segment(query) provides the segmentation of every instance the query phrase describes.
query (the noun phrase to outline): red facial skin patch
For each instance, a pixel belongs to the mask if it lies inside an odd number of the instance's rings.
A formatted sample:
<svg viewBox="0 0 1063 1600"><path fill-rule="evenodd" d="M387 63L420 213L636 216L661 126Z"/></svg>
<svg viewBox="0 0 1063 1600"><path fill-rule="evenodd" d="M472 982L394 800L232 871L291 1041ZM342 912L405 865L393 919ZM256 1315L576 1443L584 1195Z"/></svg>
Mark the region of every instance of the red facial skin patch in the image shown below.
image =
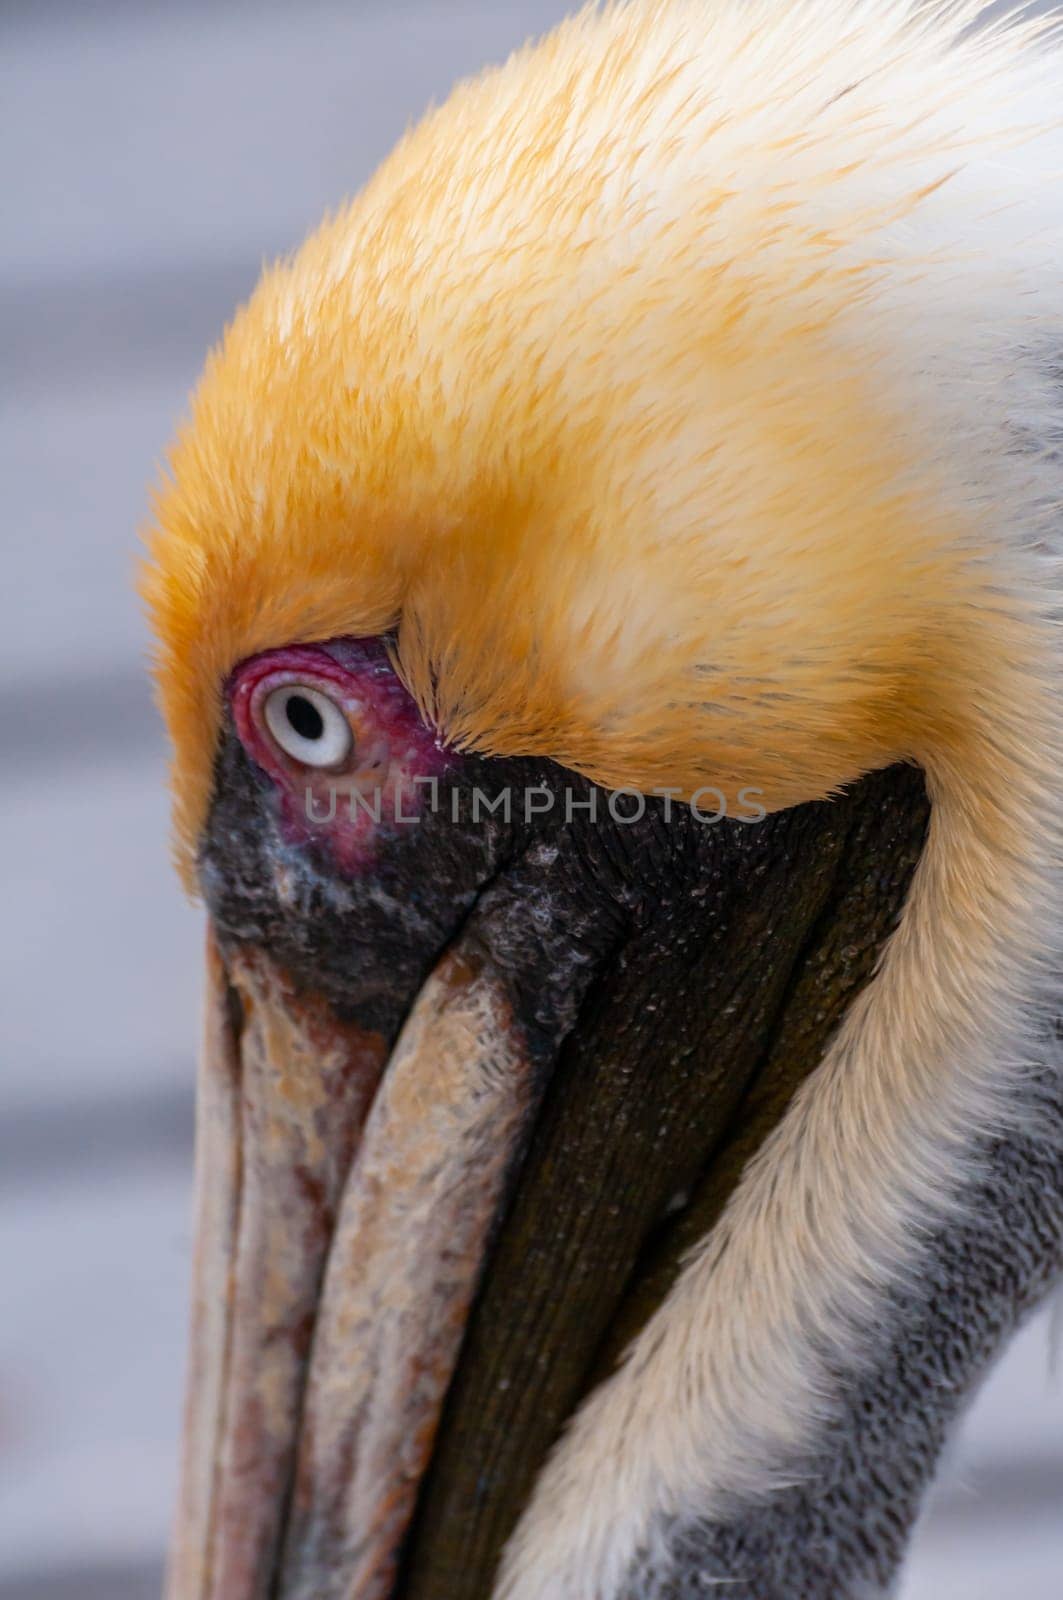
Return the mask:
<svg viewBox="0 0 1063 1600"><path fill-rule="evenodd" d="M452 758L428 726L396 673L383 642L376 638L336 640L324 645L290 646L254 656L236 668L228 686L235 728L251 759L273 780L279 800L282 835L292 846L328 840L338 866L349 873L361 871L375 858L380 830L415 826ZM285 686L307 688L327 697L345 717L354 740L346 757L337 766L318 767L297 760L280 746L267 724L264 707L272 692Z"/></svg>

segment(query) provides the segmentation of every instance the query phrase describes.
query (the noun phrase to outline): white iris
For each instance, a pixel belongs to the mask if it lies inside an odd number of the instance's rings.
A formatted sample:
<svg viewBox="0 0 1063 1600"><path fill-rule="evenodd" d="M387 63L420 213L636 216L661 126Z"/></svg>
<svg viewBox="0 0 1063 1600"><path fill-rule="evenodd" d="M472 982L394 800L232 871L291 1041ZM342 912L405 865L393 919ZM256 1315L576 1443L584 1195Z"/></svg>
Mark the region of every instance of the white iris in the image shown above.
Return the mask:
<svg viewBox="0 0 1063 1600"><path fill-rule="evenodd" d="M353 735L345 715L336 703L318 690L304 684L286 684L272 691L266 699L264 710L266 724L274 740L289 757L307 766L323 768L337 766L347 758L353 743Z"/></svg>

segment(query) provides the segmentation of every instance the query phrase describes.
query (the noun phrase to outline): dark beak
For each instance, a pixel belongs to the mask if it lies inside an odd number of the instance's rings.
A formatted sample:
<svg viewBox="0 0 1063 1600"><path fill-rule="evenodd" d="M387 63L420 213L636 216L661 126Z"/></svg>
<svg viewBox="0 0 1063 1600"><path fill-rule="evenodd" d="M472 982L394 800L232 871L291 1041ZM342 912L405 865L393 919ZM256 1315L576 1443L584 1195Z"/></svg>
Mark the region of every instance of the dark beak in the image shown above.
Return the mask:
<svg viewBox="0 0 1063 1600"><path fill-rule="evenodd" d="M222 955L212 940L198 1105L196 1241L193 1324L180 1503L167 1591L169 1600L383 1600L393 1592L399 1548L429 1454L508 1171L522 1140L534 1096L532 1071L501 982L455 946L423 985L390 1054L382 1038L339 1020L325 1002L299 994L262 953L246 947Z"/></svg>
<svg viewBox="0 0 1063 1600"><path fill-rule="evenodd" d="M920 774L880 775L840 802L722 831L650 811L637 829L557 821L487 833L431 819L389 847L363 882L333 881L275 848L253 778L230 740L202 866L213 927L197 1127L197 1250L184 1464L167 1600L485 1600L506 1543L561 1427L670 1290L686 1252L709 1232L732 1187L868 975L902 901L926 823ZM499 765L497 785L559 782L555 768ZM848 936L816 943L826 905Z"/></svg>

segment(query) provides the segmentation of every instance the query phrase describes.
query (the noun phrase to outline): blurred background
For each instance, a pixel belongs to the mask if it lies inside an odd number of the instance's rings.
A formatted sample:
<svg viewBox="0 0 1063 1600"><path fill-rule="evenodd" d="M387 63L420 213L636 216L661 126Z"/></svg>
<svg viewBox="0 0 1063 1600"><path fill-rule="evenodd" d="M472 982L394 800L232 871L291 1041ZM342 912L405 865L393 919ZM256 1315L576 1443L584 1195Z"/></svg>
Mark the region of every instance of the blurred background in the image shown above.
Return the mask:
<svg viewBox="0 0 1063 1600"><path fill-rule="evenodd" d="M207 346L254 283L262 260L286 251L365 177L415 114L460 76L500 56L565 13L564 0L256 1L0 0L0 155L4 200L0 268L0 480L3 496L4 625L0 632L0 836L6 841L0 973L0 1600L152 1600L157 1595L175 1477L189 1259L193 1062L202 916L182 900L168 864L164 749L145 681L145 633L131 587L148 483ZM1048 1313L1030 1324L988 1382L955 1446L910 1559L902 1600L1056 1600L1063 1591L1063 1386L1050 1378Z"/></svg>

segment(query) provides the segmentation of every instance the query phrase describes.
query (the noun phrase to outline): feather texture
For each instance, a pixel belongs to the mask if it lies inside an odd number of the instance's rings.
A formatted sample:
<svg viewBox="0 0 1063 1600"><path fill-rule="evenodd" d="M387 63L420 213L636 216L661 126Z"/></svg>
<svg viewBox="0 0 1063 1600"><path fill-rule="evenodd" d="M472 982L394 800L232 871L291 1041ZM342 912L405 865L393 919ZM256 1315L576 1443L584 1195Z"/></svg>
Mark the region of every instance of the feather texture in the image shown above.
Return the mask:
<svg viewBox="0 0 1063 1600"><path fill-rule="evenodd" d="M1063 55L1043 23L979 25L972 0L635 0L585 12L456 93L407 136L360 196L263 281L210 360L160 491L145 586L159 640L160 692L174 742L178 853L189 882L207 804L223 681L243 656L294 641L397 630L397 663L425 713L451 742L488 752L544 754L611 786L760 788L769 811L817 797L900 757L925 766L935 814L907 909L877 976L621 1371L594 1395L559 1446L510 1549L498 1593L505 1600L608 1600L669 1517L719 1509L793 1474L828 1409L825 1351L857 1362L890 1274L917 1268L921 1218L946 1215L983 1129L1002 1120L1060 944L1059 500L1062 483L1058 357L1063 307Z"/></svg>

